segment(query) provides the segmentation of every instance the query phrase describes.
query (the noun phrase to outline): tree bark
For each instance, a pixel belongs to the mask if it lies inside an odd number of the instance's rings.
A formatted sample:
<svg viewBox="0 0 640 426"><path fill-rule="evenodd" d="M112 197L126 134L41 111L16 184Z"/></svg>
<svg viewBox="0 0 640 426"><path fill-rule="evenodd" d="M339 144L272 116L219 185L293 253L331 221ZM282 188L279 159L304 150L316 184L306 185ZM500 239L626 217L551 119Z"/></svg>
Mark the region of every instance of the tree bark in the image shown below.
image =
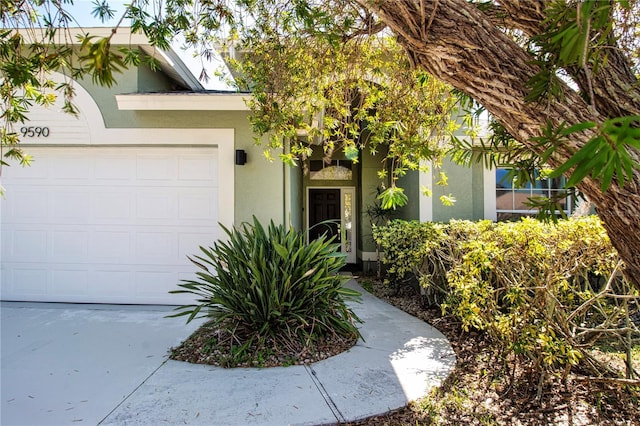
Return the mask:
<svg viewBox="0 0 640 426"><path fill-rule="evenodd" d="M606 64L604 72L591 83L596 85L597 106L594 110L578 93L564 85L562 100L554 99L542 103L524 102L529 90L527 83L539 70L534 64L533 57L512 40L493 22L492 17L479 10L477 6L464 0L397 0L391 1L355 0L362 6L376 13L380 18L396 35L415 65L472 97L485 107L517 140L538 154L543 150L533 141L548 122L556 126L564 122L568 125L589 121L601 122L608 118L629 113L638 114L640 97L633 74L629 75L630 68L617 53L613 65ZM621 188L614 182L606 192L602 192L598 184L590 179L585 179L578 187L593 203L613 244L626 264L625 275L640 290L640 172L636 169L632 181ZM565 162L592 137L592 133L582 132L558 149L551 165L557 166ZM534 20L525 21L530 32L538 28ZM540 2L529 3L541 17ZM514 14L518 1L506 1Z"/></svg>
<svg viewBox="0 0 640 426"><path fill-rule="evenodd" d="M601 52L599 61L607 64L595 70L593 64L588 63L583 67L576 66L570 67L566 70L579 87L585 101L592 104L599 111L610 117L615 117L640 114L640 92L634 87L638 82L632 70L631 63L622 50L615 46L615 40L609 35L611 47ZM547 30L545 21L548 17L545 11L543 0L500 0L499 2L483 11L494 25L500 28L509 28L521 31L530 37L539 36Z"/></svg>

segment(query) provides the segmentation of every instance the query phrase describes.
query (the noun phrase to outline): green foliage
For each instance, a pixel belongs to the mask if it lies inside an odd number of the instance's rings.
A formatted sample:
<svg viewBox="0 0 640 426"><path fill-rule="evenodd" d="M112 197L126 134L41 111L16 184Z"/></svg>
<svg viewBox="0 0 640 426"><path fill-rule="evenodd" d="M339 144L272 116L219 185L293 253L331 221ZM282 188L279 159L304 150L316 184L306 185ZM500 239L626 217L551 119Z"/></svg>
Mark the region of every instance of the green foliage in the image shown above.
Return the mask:
<svg viewBox="0 0 640 426"><path fill-rule="evenodd" d="M404 192L403 188L393 186L383 191L378 197L381 202L381 208L384 210L396 209L396 208L405 206L408 202L408 198Z"/></svg>
<svg viewBox="0 0 640 426"><path fill-rule="evenodd" d="M373 235L374 240L384 252L384 262L387 266L386 272L389 276L391 281L401 280L409 274L414 273L431 251L437 247L444 236L443 231L443 226L430 222L422 223L415 221L392 220L387 226L374 226Z"/></svg>
<svg viewBox="0 0 640 426"><path fill-rule="evenodd" d="M305 234L270 223L266 230L255 218L252 225L244 224L240 230L226 230L229 241L218 241L210 248L201 247L202 254L189 258L201 270L196 274L198 279L184 281L178 285L182 288L171 293L190 294L197 297L196 303L179 307L173 316L187 316L188 322L198 317L210 317L214 325L223 327L234 334L240 341L269 338L286 343L291 341L304 342L312 345L316 338L332 333L346 337L360 336L355 324L360 320L344 302L359 299L359 293L342 286L348 278L338 273L345 262L344 255L338 252L339 245L321 238L305 244Z"/></svg>
<svg viewBox="0 0 640 426"><path fill-rule="evenodd" d="M545 223L528 218L515 222L494 223L489 221L474 222L453 221L447 225L394 221L387 227L376 227L374 237L384 250L390 276L396 281L410 274L417 276L422 286L431 291L432 300L461 321L463 328L483 330L503 346L505 353L527 362L538 372L556 372L581 363L581 368L596 369L598 374L609 371L592 358L588 350L599 339L612 337L623 341L628 333L640 333L636 325L624 325L626 316L638 311L640 298L621 275L619 259L598 219L594 216L551 223Z"/></svg>
<svg viewBox="0 0 640 426"><path fill-rule="evenodd" d="M110 87L115 83L114 73L121 73L125 67L123 57L111 49L110 38L99 38L88 35L83 36L85 37L80 37L81 43L79 59L82 63L85 63L85 71L91 75L93 83Z"/></svg>
<svg viewBox="0 0 640 426"><path fill-rule="evenodd" d="M633 180L634 170L640 166L633 156L636 155L629 149L640 149L640 116L629 116L606 120L601 126L596 136L592 138L583 146L565 163L556 169L551 177L559 176L571 170L571 176L567 182L567 186L574 186L588 176L595 180L600 180L602 192L606 191L615 177L619 186L623 187L626 182ZM596 123L582 123L566 130L581 131L596 127Z"/></svg>
<svg viewBox="0 0 640 426"><path fill-rule="evenodd" d="M627 23L623 16L634 13L632 4L627 1L614 2L601 0L570 3L557 1L550 3L545 24L547 31L533 38L532 42L540 51L538 63L542 70L528 82L532 90L526 100L544 102L551 98L558 98L562 92L561 84L558 75L560 69L570 70L574 76L579 72L584 75L581 95L590 106L595 118L597 111L593 93L594 74L607 65L608 52L615 45L616 33L622 34ZM563 138L549 137L548 132L539 139L540 146L548 148L543 155L544 161L557 154L558 150L571 146L570 139L575 133L590 132L588 142L578 148L570 158L561 155L563 165L557 168L553 176L571 173L567 186L575 186L588 177L600 182L601 190L606 191L614 180L621 187L633 179L634 171L640 166L634 159L640 146L639 117L635 115L610 117L599 122L581 122L567 128L563 122L558 126L556 134ZM619 18L618 28L614 28L614 17Z"/></svg>
<svg viewBox="0 0 640 426"><path fill-rule="evenodd" d="M366 19L354 5L341 1L319 2L288 2L270 1L250 3L243 10L246 15L243 22L237 21L232 39L226 41L239 55L230 61L238 89L252 92L253 98L249 103L252 113L250 118L258 145L265 143L265 155L270 159L287 146L287 152L279 155L286 164L304 166L314 146L320 147L327 158L339 152L350 160L357 161L362 150L384 155L381 178L390 191L385 198L392 208L400 207L405 199L396 188L396 181L410 170L418 170L421 160L438 159L443 155L442 142L456 126L451 116L457 102L448 86L412 66L405 52L393 37L363 32L373 21L371 16Z"/></svg>

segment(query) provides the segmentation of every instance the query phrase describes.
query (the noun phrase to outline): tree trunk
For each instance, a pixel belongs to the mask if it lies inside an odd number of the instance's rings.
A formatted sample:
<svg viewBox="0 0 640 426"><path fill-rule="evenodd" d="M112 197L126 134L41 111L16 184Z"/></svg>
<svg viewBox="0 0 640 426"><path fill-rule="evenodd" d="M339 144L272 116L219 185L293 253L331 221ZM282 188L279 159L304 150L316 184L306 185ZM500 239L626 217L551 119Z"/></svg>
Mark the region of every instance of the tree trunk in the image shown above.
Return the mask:
<svg viewBox="0 0 640 426"><path fill-rule="evenodd" d="M541 149L533 141L548 122L556 126L564 122L570 125L586 121L601 122L608 117L617 116L618 111L605 111L607 103L602 101L595 111L574 91L565 85L562 101L554 99L544 103L524 102L529 90L526 83L538 72L531 56L506 35L475 5L464 0L405 0L383 1L355 0L376 14L398 37L400 43L404 46L415 65L472 97L485 107L517 140L540 155ZM604 194L593 180L587 179L577 187L593 202L613 244L626 264L625 276L640 290L640 172L636 170L633 179L622 189L614 182ZM557 166L565 162L594 135L588 132L578 134L565 146L559 147L551 165ZM610 84L603 92L614 90L608 97L638 100L637 89L618 94L622 88ZM634 111L633 105L626 110ZM607 70L613 74L617 70Z"/></svg>

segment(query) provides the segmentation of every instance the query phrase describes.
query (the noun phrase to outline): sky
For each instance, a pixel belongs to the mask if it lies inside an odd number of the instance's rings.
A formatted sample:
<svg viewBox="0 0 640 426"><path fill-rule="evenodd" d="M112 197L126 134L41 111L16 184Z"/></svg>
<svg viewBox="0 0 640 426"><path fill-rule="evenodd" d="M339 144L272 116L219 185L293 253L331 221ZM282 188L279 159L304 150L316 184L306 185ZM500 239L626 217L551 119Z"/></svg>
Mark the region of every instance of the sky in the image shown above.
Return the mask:
<svg viewBox="0 0 640 426"><path fill-rule="evenodd" d="M95 7L92 0L75 0L73 4L65 4L65 8L75 19L78 26L87 27L112 27L116 25L123 14L125 10L125 4L130 3L130 0L109 0L108 2L110 7L115 10L114 18L103 22L99 19L92 16L91 12ZM221 65L225 66L219 55L215 61L209 62L205 59L195 55L193 50L184 50L180 40L176 40L172 46L174 50L185 64L197 78L200 75L204 61L211 79L208 82L200 81L206 90L226 90L233 91L234 89L230 87L223 81L217 78L214 73Z"/></svg>

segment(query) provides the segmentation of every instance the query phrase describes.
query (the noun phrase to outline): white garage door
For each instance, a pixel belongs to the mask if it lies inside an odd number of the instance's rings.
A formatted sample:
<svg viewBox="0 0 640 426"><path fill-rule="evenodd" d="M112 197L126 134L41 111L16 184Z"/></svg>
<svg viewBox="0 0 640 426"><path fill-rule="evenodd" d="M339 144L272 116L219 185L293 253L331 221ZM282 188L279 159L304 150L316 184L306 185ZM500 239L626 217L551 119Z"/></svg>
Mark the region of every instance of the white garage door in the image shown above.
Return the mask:
<svg viewBox="0 0 640 426"><path fill-rule="evenodd" d="M31 167L23 168L16 165L4 168L2 183L6 190L6 198L0 202L1 240L1 296L3 300L165 304L180 304L191 298L168 294L181 279L191 278L196 270L185 256L196 253L199 245L211 245L218 236L218 215L217 148L211 147L49 147L26 149L36 159Z"/></svg>

